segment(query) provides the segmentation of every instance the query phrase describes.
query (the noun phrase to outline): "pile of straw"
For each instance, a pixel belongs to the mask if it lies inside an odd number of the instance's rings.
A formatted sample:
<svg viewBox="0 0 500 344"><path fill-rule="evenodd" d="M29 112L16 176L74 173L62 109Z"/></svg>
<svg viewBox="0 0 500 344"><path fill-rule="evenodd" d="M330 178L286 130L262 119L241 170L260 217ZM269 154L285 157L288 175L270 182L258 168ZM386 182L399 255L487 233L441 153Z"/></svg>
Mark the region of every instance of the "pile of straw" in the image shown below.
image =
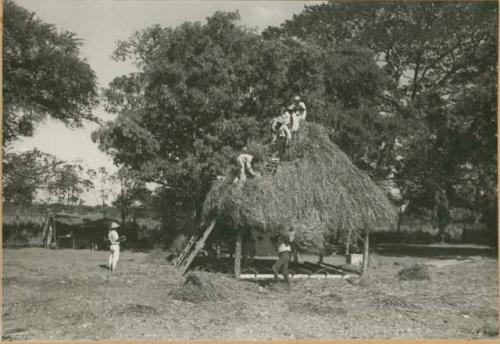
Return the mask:
<svg viewBox="0 0 500 344"><path fill-rule="evenodd" d="M398 276L400 280L410 280L415 281L430 280L430 275L429 270L427 265L417 264L411 265L413 266L403 268L400 272L399 270Z"/></svg>
<svg viewBox="0 0 500 344"><path fill-rule="evenodd" d="M220 225L239 230L252 228L262 231L280 232L294 226L296 233L296 243L304 250L322 250L332 233L346 234L351 228L355 233L366 227L372 229L395 222L396 216L395 209L381 189L363 171L359 170L339 148L331 142L325 128L315 123L303 123L299 133L292 141L286 152L285 156L274 175L263 173L262 177L249 180L242 184L233 184L231 178L216 183L207 196L204 206L204 216L207 221L215 217Z"/></svg>
<svg viewBox="0 0 500 344"><path fill-rule="evenodd" d="M178 300L192 303L215 302L225 302L233 300L237 300L241 301L242 298L247 297L251 299L258 296L258 286L253 283L245 281L239 281L224 274L199 271L190 271L185 277L183 283L174 289L169 294L171 298Z"/></svg>
<svg viewBox="0 0 500 344"><path fill-rule="evenodd" d="M211 274L202 272L190 272L186 277L182 286L173 290L169 295L173 298L180 301L185 301L193 303L197 303L209 301L216 301L224 298L224 297L219 288L217 288L213 282L214 278Z"/></svg>

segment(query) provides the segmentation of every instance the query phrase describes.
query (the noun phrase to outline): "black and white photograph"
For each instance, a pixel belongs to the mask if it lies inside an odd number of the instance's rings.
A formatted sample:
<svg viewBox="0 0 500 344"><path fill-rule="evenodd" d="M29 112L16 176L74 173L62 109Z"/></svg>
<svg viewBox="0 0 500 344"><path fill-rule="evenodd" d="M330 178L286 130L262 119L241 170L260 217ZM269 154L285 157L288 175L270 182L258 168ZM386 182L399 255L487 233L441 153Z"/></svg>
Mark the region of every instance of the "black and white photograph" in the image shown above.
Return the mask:
<svg viewBox="0 0 500 344"><path fill-rule="evenodd" d="M497 96L499 27L498 1L387 1L79 0L3 0L2 55L2 341L236 341L375 339L494 339L499 335L498 260Z"/></svg>

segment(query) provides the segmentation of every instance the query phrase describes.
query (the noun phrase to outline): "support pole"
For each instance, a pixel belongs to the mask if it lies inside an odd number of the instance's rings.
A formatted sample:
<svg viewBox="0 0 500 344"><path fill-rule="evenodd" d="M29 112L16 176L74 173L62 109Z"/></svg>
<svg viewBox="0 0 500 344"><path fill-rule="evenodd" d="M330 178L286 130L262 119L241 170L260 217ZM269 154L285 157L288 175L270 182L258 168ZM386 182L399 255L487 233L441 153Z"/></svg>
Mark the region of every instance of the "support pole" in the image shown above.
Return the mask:
<svg viewBox="0 0 500 344"><path fill-rule="evenodd" d="M19 224L17 212L15 207L14 209L14 215L15 225L14 242L14 246L17 246L18 233L19 229Z"/></svg>
<svg viewBox="0 0 500 344"><path fill-rule="evenodd" d="M369 250L369 231L368 227L365 227L364 232L364 245L363 256L362 271L362 275L365 275L368 271Z"/></svg>
<svg viewBox="0 0 500 344"><path fill-rule="evenodd" d="M352 227L350 227L348 233L346 243L346 247L345 256L347 257L350 253L351 233L352 235Z"/></svg>
<svg viewBox="0 0 500 344"><path fill-rule="evenodd" d="M53 219L53 228L54 232L55 246L57 250L59 247L59 241L57 236L56 221L55 216Z"/></svg>
<svg viewBox="0 0 500 344"><path fill-rule="evenodd" d="M239 279L241 271L241 264L242 244L242 236L240 232L239 231L236 235L235 249L234 268L234 275L236 279Z"/></svg>

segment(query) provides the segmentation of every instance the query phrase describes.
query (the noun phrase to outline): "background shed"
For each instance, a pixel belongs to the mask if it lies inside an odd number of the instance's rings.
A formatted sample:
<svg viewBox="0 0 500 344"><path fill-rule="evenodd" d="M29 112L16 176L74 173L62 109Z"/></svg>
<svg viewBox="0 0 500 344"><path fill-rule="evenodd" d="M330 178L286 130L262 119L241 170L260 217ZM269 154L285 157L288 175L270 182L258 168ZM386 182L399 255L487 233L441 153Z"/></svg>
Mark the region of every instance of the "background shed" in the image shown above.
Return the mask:
<svg viewBox="0 0 500 344"><path fill-rule="evenodd" d="M97 214L80 215L63 213L51 213L47 215L42 235L44 247L49 248L53 247L58 248L64 247L69 248L82 248L101 249L105 247L105 242L109 225L111 221L119 222L118 220Z"/></svg>

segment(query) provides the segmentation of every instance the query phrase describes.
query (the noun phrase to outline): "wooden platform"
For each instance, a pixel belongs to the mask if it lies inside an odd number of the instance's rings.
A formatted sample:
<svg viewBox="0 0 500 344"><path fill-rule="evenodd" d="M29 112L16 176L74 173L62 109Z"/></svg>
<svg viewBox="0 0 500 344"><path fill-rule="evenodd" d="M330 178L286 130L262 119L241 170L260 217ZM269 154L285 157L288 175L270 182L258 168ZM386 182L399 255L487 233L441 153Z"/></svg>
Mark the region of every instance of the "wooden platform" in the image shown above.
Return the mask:
<svg viewBox="0 0 500 344"><path fill-rule="evenodd" d="M308 262L289 262L289 274L291 279L301 279L348 278L357 275L355 272L336 266L328 264L316 264ZM272 267L277 258L261 257L263 258L257 258L242 265L240 279L253 280L265 280L274 278ZM233 274L234 260L227 256L218 259L213 257L196 257L190 266L190 270L197 270L222 273L229 274Z"/></svg>

